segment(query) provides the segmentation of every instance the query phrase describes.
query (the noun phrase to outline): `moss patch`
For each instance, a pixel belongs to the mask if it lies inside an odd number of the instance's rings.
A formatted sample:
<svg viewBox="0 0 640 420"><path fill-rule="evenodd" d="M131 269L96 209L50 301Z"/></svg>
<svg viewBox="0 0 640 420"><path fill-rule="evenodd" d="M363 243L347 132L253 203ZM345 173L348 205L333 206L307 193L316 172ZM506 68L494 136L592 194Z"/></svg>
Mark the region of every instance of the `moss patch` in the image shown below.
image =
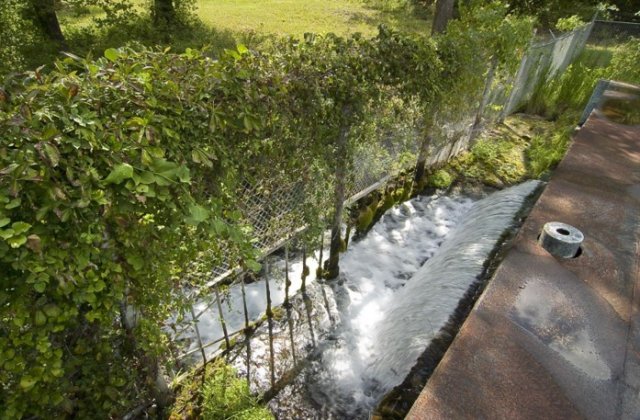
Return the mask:
<svg viewBox="0 0 640 420"><path fill-rule="evenodd" d="M569 118L552 122L533 116L519 114L508 118L505 122L479 138L470 150L461 154L452 160L442 169L450 173L461 182L475 184L482 184L498 188L514 185L532 178L538 179L547 177L549 172L563 157L567 149L575 121Z"/></svg>
<svg viewBox="0 0 640 420"><path fill-rule="evenodd" d="M450 187L454 180L454 177L445 169L440 169L432 173L434 174L429 175L427 185L436 188L444 189Z"/></svg>
<svg viewBox="0 0 640 420"><path fill-rule="evenodd" d="M374 216L374 212L371 207L368 206L361 210L358 217L357 222L357 232L364 232L368 229L372 222Z"/></svg>
<svg viewBox="0 0 640 420"><path fill-rule="evenodd" d="M257 398L251 395L247 381L238 377L234 369L222 363L217 363L214 367L213 371L207 378L202 391L202 419L227 419L229 418L251 420L273 419L274 418L268 409L259 406Z"/></svg>

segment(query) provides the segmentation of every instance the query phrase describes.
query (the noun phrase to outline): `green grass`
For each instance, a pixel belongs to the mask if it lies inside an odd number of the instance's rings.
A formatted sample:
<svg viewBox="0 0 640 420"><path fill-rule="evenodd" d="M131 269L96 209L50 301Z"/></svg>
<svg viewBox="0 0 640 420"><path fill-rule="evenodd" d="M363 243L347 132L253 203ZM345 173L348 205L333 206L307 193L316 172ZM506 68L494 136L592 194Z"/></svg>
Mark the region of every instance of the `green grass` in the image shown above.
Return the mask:
<svg viewBox="0 0 640 420"><path fill-rule="evenodd" d="M274 418L269 409L259 403L259 398L252 395L246 379L238 376L236 371L221 360L217 360L207 365L205 376L203 384L202 372L193 372L193 376L186 378L181 384L174 403L168 416L169 420L175 420L187 418L197 418L207 420L220 420L224 419L245 420L273 420Z"/></svg>
<svg viewBox="0 0 640 420"><path fill-rule="evenodd" d="M199 0L197 14L204 22L218 29L226 29L236 32L254 31L258 33L301 36L306 32L323 33L331 32L342 35L358 32L368 35L377 34L377 26L383 23L396 29L414 32L424 32L430 29L430 21L417 17L411 7L399 2L391 5L353 0L264 0L260 1L250 0Z"/></svg>
<svg viewBox="0 0 640 420"><path fill-rule="evenodd" d="M323 33L333 32L339 35L346 35L358 32L368 35L376 34L378 25L384 24L395 29L411 32L430 32L431 19L427 11L417 8L407 0L261 0L196 0L196 15L202 22L218 31L230 31L240 38L245 37L248 32L263 35L291 35L301 38L306 32ZM101 15L99 8L84 8L80 14L70 9L60 11L59 15L64 29L75 29L86 27L92 24L92 19ZM142 0L134 0L139 4L136 8L143 11Z"/></svg>

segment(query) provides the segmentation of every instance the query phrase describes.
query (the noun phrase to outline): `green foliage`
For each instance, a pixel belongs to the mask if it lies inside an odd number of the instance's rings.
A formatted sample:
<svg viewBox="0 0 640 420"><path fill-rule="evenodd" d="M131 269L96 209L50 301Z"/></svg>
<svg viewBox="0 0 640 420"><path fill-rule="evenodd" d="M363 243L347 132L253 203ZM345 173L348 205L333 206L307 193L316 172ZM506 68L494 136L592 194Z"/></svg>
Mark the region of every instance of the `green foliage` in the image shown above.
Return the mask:
<svg viewBox="0 0 640 420"><path fill-rule="evenodd" d="M44 63L53 61L55 54L53 47L38 31L31 20L27 18L30 12L27 1L20 0L3 0L0 4L0 76L8 73L36 67Z"/></svg>
<svg viewBox="0 0 640 420"><path fill-rule="evenodd" d="M573 15L568 17L563 18L559 18L555 25L558 30L564 32L570 32L586 24L587 23L577 15Z"/></svg>
<svg viewBox="0 0 640 420"><path fill-rule="evenodd" d="M460 116L474 114L479 108L490 68L494 69L494 85L509 86L512 77L531 38L533 22L530 18L520 17L510 14L507 6L501 1L484 2L480 1L470 1L467 5L461 4L459 19L449 22L446 33L438 38L438 50L443 69L442 82L438 84L440 94L433 103L438 105L429 112L433 115L437 115L441 121L459 121ZM439 125L432 122L428 126L435 127Z"/></svg>
<svg viewBox="0 0 640 420"><path fill-rule="evenodd" d="M564 116L571 112L575 116L584 109L599 79L607 79L621 81L629 83L640 83L640 70L637 64L640 59L640 43L637 39L633 39L628 42L607 50L588 48L562 73L541 84L534 92L526 107L528 113L538 114L554 119Z"/></svg>
<svg viewBox="0 0 640 420"><path fill-rule="evenodd" d="M268 409L259 406L256 398L251 395L247 382L243 379L237 377L234 369L222 363L218 363L212 370L207 379L202 392L203 396L202 409L202 418L209 420L229 419L258 420L266 420L274 418Z"/></svg>
<svg viewBox="0 0 640 420"><path fill-rule="evenodd" d="M174 24L177 28L169 29L156 25L149 16L141 15L131 15L127 20L116 25L111 25L76 27L70 26L65 28L70 49L77 55L84 56L93 56L100 55L105 49L115 46L128 46L138 49L142 46L151 47L161 46L171 48L172 52L181 53L189 49L202 49L209 56L218 56L223 53L225 49L233 49L236 44L233 34L228 32L209 27L200 21L194 19Z"/></svg>
<svg viewBox="0 0 640 420"><path fill-rule="evenodd" d="M604 70L604 77L608 77L614 80L635 84L640 84L640 67L638 64L640 61L640 39L634 38L624 44L620 45L615 51L609 67Z"/></svg>
<svg viewBox="0 0 640 420"><path fill-rule="evenodd" d="M121 415L136 399L149 398L147 362L151 357L163 361L170 349L161 325L171 314L183 312L189 304L180 296L184 286L197 287L208 281L208 273L224 247L233 265L257 269L250 231L238 207L238 193L245 184L265 179L264 193L293 178L305 187L305 204L291 213L296 223L309 226L310 237L319 237L339 163L349 166L364 149L374 156L383 156L382 148L403 145L420 120L428 129L436 104L443 115L476 104L483 77L478 71L497 50L505 69L513 58L505 45L520 45L504 37L508 28L521 25L508 21L495 38L489 33L505 9L483 9L487 17L478 21L475 33L452 29L447 36L434 41L418 35L402 35L384 28L376 38L307 35L304 40L277 40L269 51L255 52L244 46L222 52L216 61L191 48L180 54L143 49L107 49L97 61L72 56L56 63L48 74L41 70L6 78L0 91L0 233L0 353L2 357L0 405L7 417L105 417ZM118 322L125 306L139 310L142 321L130 332ZM358 230L368 229L377 209L377 202L358 217ZM397 143L388 133L401 125L408 127ZM337 142L344 133L348 138L345 146Z"/></svg>
<svg viewBox="0 0 640 420"><path fill-rule="evenodd" d="M156 21L152 18L154 1L142 2L135 0L65 0L56 2L56 13L61 23L66 42L65 51L70 51L77 55L100 55L104 49L113 46L124 46L138 43L151 47L159 45L170 46L176 51L181 52L190 47L202 48L207 46L210 51L217 53L236 44L229 33L208 27L194 16L195 0L172 0L175 9L174 18L170 21ZM30 69L46 64L52 64L57 57L60 46L50 41L34 24L35 14L28 0L4 0L0 6L0 75L15 71ZM78 16L90 15L82 18L85 24L76 24Z"/></svg>
<svg viewBox="0 0 640 420"><path fill-rule="evenodd" d="M562 159L570 143L570 137L575 124L586 105L599 79L617 80L630 83L640 83L640 71L637 64L640 60L640 43L636 38L628 42L608 49L589 47L562 73L554 77L542 76L549 79L536 89L526 108L528 113L535 113L556 120L554 132L543 135L534 135L526 152L527 164L531 177L544 178ZM626 113L622 117L624 121L633 121L633 113ZM625 116L632 120L625 120Z"/></svg>
<svg viewBox="0 0 640 420"><path fill-rule="evenodd" d="M454 179L449 172L443 169L439 169L431 175L429 176L428 183L429 186L442 189L447 188L452 184Z"/></svg>
<svg viewBox="0 0 640 420"><path fill-rule="evenodd" d="M574 16L583 21L590 21L597 14L598 18L603 20L632 21L638 22L640 17L635 14L638 12L638 6L636 0L612 0L608 1L594 0L512 0L509 2L511 10L518 13L536 17L539 25L544 29L552 28L554 23L558 22L562 19L570 18Z"/></svg>
<svg viewBox="0 0 640 420"><path fill-rule="evenodd" d="M109 50L97 63L70 59L58 63L55 71L45 75L37 72L8 81L0 111L0 131L4 132L0 152L0 217L3 221L0 260L3 276L0 289L0 351L4 356L0 376L4 389L0 401L7 417L20 417L28 413L43 416L61 412L80 416L117 413L125 408L139 375L146 375L140 357L161 351L166 344L159 327L177 306L175 290L189 263L197 258L214 258L215 252L202 253L223 239L235 244L240 259L252 259L251 246L239 229L229 224L234 214L222 205L232 190L234 170L229 161L241 161L234 153L252 155L245 142L261 131L258 123L249 131L229 100L213 122L211 109L217 91L218 99L243 82L231 80L218 91L213 86L220 81L209 76L224 66L235 67L237 60L232 54L217 64L197 53L179 56L150 52L135 53L127 50ZM128 350L126 333L116 322L123 301L140 309L144 318L136 333L136 345L142 352ZM240 124L241 130L229 138L229 127ZM242 101L244 112L258 112ZM235 148L221 148L231 138Z"/></svg>
<svg viewBox="0 0 640 420"><path fill-rule="evenodd" d="M533 20L528 17L519 17L509 13L509 6L505 2L499 1L486 2L477 0L469 2L469 5L461 8L461 18L457 21L452 21L446 32L451 32L450 37L462 39L476 47L472 50L466 49L467 54L475 53L487 62L490 56L497 56L501 65L512 71L516 69L520 59L528 44L532 34Z"/></svg>

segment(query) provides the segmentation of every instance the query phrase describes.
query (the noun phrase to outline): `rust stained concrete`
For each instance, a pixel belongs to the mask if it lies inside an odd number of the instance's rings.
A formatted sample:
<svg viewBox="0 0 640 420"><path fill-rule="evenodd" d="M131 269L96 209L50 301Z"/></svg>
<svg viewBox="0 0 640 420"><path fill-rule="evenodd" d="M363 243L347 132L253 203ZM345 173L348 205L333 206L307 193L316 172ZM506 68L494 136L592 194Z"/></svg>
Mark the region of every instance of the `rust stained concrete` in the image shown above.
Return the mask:
<svg viewBox="0 0 640 420"><path fill-rule="evenodd" d="M567 155L557 169L518 235L514 244L407 417L411 419L581 419L640 419L640 126L629 127L610 122L596 111L577 134ZM537 245L536 238L547 221L562 221L578 228L586 235L582 255L572 260L558 260Z"/></svg>

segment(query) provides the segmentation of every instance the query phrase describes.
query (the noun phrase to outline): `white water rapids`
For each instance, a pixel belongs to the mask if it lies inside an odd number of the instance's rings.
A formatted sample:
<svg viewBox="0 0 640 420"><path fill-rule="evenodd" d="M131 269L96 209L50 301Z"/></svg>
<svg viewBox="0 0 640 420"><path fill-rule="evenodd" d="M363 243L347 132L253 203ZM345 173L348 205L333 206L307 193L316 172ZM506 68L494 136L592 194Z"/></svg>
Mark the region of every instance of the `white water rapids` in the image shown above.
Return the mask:
<svg viewBox="0 0 640 420"><path fill-rule="evenodd" d="M525 200L540 183L530 181L478 200L464 195L438 196L420 196L389 210L365 237L352 243L341 258L339 281L311 285L310 289L323 291L325 303L314 306L314 324L311 338L302 330L291 328L291 346L298 357L312 355L302 371L272 402L271 406L281 418L305 417L324 418L365 418L385 393L403 380L433 337L445 323L469 287L481 273L484 263L505 230L509 228ZM223 308L228 331L240 330L244 324L240 287L232 287ZM209 303L199 302L195 312L204 311L197 324L205 342L221 338L222 332L215 307L204 309ZM255 319L266 311L266 299L264 279L247 286L247 301L250 317ZM273 306L281 304L284 299L283 271L284 261L273 262L270 284ZM251 366L253 389L264 391L269 385L268 363L264 360ZM252 341L252 358L268 357L267 333L258 331ZM292 295L300 289L301 262L295 260L289 267ZM308 261L312 273L306 281L313 281L317 260L311 257ZM273 347L275 353L283 353L289 341L284 340ZM192 334L186 332L187 339L196 347ZM238 371L246 373L241 363L237 362ZM318 299L321 293L309 293Z"/></svg>

